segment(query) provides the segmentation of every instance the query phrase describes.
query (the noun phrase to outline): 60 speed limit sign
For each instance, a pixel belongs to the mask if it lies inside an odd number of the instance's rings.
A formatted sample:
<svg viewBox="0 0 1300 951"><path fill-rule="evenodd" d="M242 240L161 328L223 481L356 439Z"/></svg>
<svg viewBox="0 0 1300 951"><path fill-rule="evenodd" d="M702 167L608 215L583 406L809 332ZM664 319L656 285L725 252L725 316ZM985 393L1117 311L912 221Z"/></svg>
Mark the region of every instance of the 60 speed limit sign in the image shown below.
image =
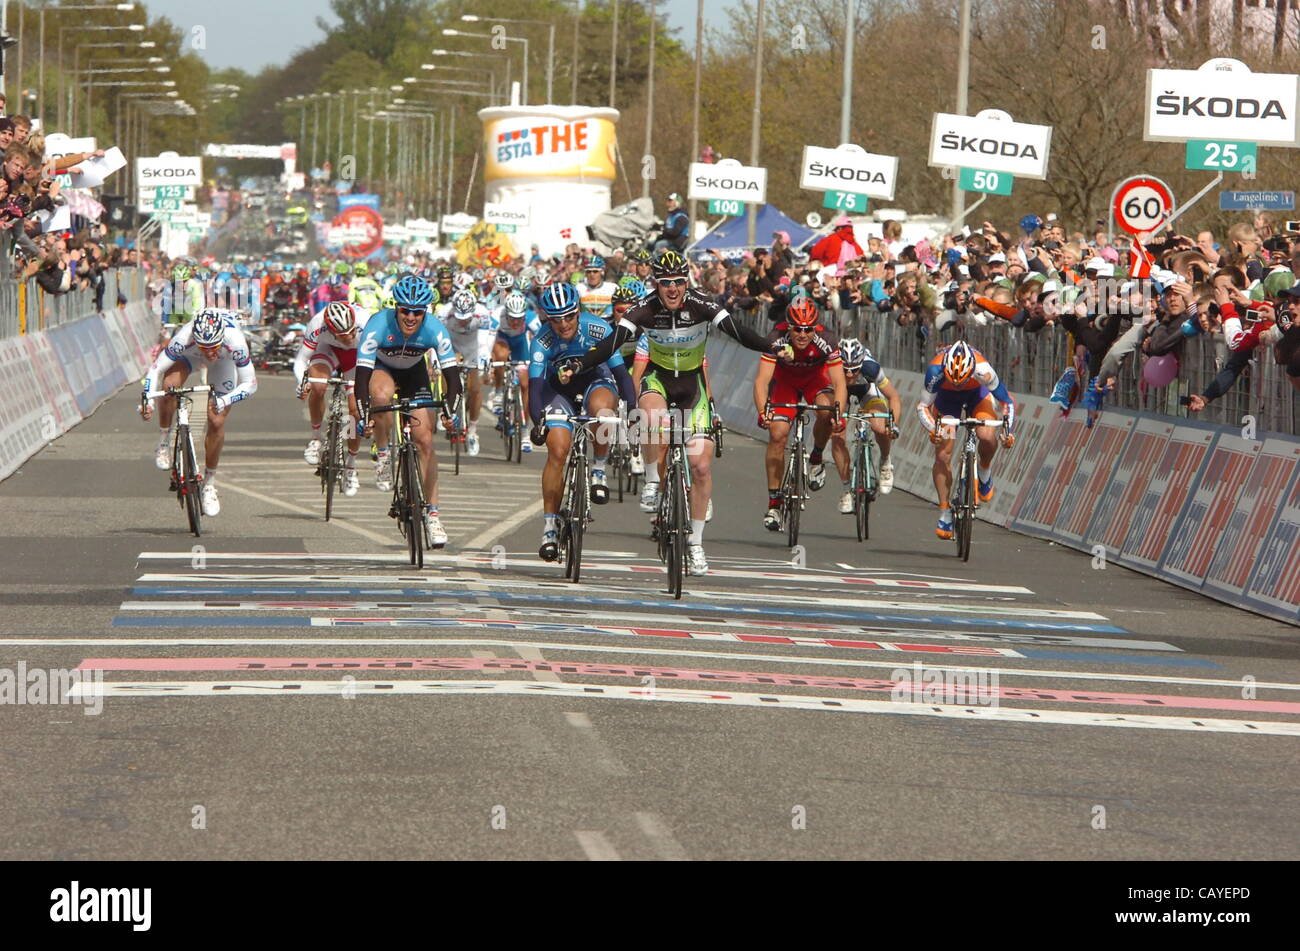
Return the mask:
<svg viewBox="0 0 1300 951"><path fill-rule="evenodd" d="M1138 176L1123 180L1112 195L1111 212L1113 220L1123 230L1134 235L1155 229L1170 216L1174 208L1174 197L1171 189L1161 180L1148 176Z"/></svg>

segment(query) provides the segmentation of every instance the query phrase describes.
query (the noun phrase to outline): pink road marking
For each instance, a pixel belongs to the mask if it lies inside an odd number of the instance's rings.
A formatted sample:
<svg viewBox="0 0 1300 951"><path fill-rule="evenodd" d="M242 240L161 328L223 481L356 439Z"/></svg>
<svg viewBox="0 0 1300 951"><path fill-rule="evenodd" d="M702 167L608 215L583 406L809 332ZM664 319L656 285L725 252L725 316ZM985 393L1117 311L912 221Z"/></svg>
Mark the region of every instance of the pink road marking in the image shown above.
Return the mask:
<svg viewBox="0 0 1300 951"><path fill-rule="evenodd" d="M546 672L572 676L651 677L675 680L829 688L891 693L901 682L887 679L841 677L779 673L573 662L475 658L338 657L332 658L266 657L191 657L187 658L86 658L77 670L158 671L287 671L428 670ZM1300 714L1300 702L1249 700L1240 699L1029 688L978 689L972 684L969 691L974 697L1025 701L1223 710L1257 713ZM921 702L929 702L923 685L904 681ZM942 695L943 684L931 686Z"/></svg>

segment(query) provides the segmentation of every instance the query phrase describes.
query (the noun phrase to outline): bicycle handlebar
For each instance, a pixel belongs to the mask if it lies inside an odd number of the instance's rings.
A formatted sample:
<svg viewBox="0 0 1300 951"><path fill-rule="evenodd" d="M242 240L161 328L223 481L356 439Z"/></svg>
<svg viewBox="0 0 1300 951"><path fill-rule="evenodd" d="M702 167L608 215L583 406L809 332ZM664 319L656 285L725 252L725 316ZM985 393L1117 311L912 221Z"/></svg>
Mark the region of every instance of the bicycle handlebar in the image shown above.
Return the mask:
<svg viewBox="0 0 1300 951"><path fill-rule="evenodd" d="M317 377L305 377L307 381L313 383L336 384L344 384L351 389L355 386L355 381L347 380L344 378L336 376L332 376L327 378Z"/></svg>
<svg viewBox="0 0 1300 951"><path fill-rule="evenodd" d="M957 426L961 426L969 428L973 428L981 426L998 427L1005 425L1005 420L1000 419L996 420L989 420L973 418L960 419L955 417L945 416L936 420L936 425Z"/></svg>
<svg viewBox="0 0 1300 951"><path fill-rule="evenodd" d="M174 387L143 396L145 400L157 399L166 396L181 396L193 393L208 392L213 388L209 385L200 385L200 386L176 388Z"/></svg>
<svg viewBox="0 0 1300 951"><path fill-rule="evenodd" d="M439 400L421 400L402 399L386 405L372 405L368 411L372 414L386 412L409 412L416 409L435 408L445 407L445 401Z"/></svg>

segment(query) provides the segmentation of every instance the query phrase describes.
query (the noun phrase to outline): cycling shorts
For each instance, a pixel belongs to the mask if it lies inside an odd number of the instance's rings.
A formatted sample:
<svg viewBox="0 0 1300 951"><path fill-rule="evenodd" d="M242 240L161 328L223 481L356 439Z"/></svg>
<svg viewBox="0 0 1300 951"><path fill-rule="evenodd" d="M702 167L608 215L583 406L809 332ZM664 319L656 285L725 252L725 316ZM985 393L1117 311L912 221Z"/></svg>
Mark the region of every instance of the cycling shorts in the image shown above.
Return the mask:
<svg viewBox="0 0 1300 951"><path fill-rule="evenodd" d="M318 345L308 364L323 363L349 380L354 379L357 353L357 348L337 349L328 344Z"/></svg>
<svg viewBox="0 0 1300 951"><path fill-rule="evenodd" d="M496 340L503 342L509 347L509 361L519 363L527 363L529 359L529 342L526 334L520 334L513 336L498 333Z"/></svg>
<svg viewBox="0 0 1300 951"><path fill-rule="evenodd" d="M991 407L988 388L981 387L955 391L941 388L935 396L933 407L940 415L959 417L964 409L968 416L975 415L976 408L987 404Z"/></svg>
<svg viewBox="0 0 1300 951"><path fill-rule="evenodd" d="M828 375L824 371L819 374L796 376L790 376L775 374L769 386L769 400L773 403L814 403L817 395L824 393L833 394L833 388ZM797 411L787 408L773 408L773 417L792 421Z"/></svg>
<svg viewBox="0 0 1300 951"><path fill-rule="evenodd" d="M211 396L227 395L233 391L238 384L238 369L233 358L227 356L210 363L200 364L207 367L207 383L211 388ZM196 369L185 356L181 356L177 361L177 365L184 365L187 369L187 376Z"/></svg>
<svg viewBox="0 0 1300 951"><path fill-rule="evenodd" d="M374 372L383 372L389 375L395 382L397 394L401 397L415 400L432 398L431 383L426 362L420 359L410 367L402 369L393 368L380 363L375 364Z"/></svg>
<svg viewBox="0 0 1300 951"><path fill-rule="evenodd" d="M693 435L711 437L712 423L707 393L703 385L701 373L697 370L676 372L662 368L652 362L641 380L641 394L656 393L664 398L670 409L689 410L689 419L686 424Z"/></svg>
<svg viewBox="0 0 1300 951"><path fill-rule="evenodd" d="M543 417L546 430L561 429L572 431L572 424L567 421L550 421L544 419L545 415L554 414L579 415L587 406L588 399L593 392L602 389L608 390L617 397L618 389L611 375L606 371L596 374L594 379L559 390L552 387L549 381L542 381Z"/></svg>

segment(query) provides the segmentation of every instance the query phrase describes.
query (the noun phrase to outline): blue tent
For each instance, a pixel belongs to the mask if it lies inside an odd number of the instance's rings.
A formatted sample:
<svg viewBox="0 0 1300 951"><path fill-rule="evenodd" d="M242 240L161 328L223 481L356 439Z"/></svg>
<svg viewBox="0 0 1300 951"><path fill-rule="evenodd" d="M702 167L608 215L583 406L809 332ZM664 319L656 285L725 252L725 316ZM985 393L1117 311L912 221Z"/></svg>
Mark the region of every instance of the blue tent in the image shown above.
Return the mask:
<svg viewBox="0 0 1300 951"><path fill-rule="evenodd" d="M687 253L693 257L716 249L725 256L739 256L742 252L753 249L748 243L748 216L731 217L687 248ZM785 231L790 235L792 247L798 247L814 234L813 230L792 220L771 204L761 206L758 211L755 233L755 245L760 246L770 246L773 231Z"/></svg>

